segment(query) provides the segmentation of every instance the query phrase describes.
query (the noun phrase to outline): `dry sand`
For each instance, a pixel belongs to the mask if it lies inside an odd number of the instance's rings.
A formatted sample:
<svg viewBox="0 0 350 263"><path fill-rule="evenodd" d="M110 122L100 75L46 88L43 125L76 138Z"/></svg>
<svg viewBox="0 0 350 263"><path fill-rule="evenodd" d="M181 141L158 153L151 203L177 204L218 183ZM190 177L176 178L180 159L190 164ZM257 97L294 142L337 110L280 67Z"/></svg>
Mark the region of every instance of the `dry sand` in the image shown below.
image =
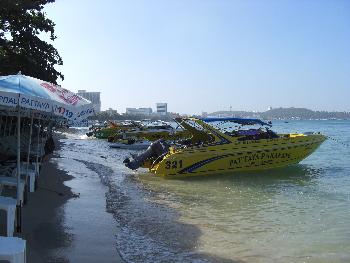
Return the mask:
<svg viewBox="0 0 350 263"><path fill-rule="evenodd" d="M106 212L104 195L105 190L101 183L92 181L88 178L75 178L58 169L57 164L54 160L60 157L54 152L43 165L40 174L37 192L29 193L28 204L23 207L22 212L22 233L18 235L27 240L27 263L53 262L57 263L70 262L123 262L116 249L114 235L117 234L112 215ZM79 189L80 185L84 185L84 189ZM67 186L66 184L70 184L73 188ZM60 148L60 143L55 144Z"/></svg>

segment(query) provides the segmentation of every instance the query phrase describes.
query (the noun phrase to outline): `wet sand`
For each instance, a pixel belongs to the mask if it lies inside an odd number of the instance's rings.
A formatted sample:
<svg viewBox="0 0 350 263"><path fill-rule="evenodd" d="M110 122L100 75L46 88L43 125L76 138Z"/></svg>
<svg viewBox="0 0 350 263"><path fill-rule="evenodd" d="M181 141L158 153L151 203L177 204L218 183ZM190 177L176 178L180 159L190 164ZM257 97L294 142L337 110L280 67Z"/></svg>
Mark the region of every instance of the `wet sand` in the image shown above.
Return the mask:
<svg viewBox="0 0 350 263"><path fill-rule="evenodd" d="M103 185L95 178L81 177L73 177L58 168L59 158L57 151L61 145L56 141L56 150L52 155L48 156L49 160L44 163L41 170L37 191L29 194L28 204L23 207L22 212L22 232L20 236L27 240L27 263L53 262L57 263L70 262L123 262L118 253L115 247L115 238L114 236L117 232L112 215L106 212L105 189Z"/></svg>

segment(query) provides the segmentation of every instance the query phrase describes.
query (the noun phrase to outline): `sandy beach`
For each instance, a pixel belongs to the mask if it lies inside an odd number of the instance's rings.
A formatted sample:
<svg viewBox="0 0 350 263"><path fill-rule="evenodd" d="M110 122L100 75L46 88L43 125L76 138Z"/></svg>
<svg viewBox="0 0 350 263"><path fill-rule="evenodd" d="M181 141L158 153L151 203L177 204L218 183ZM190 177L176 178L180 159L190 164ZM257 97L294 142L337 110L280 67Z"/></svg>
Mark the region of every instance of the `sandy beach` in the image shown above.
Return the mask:
<svg viewBox="0 0 350 263"><path fill-rule="evenodd" d="M52 262L123 262L118 253L115 247L114 235L116 231L112 215L106 212L105 193L105 187L98 181L98 178L81 177L73 177L58 167L60 157L57 153L61 145L58 139L61 135L56 136L56 149L52 155L46 157L49 159L42 165L37 191L29 195L28 204L23 207L22 212L22 233L18 235L27 240L27 262L31 263ZM78 187L83 184L85 187Z"/></svg>

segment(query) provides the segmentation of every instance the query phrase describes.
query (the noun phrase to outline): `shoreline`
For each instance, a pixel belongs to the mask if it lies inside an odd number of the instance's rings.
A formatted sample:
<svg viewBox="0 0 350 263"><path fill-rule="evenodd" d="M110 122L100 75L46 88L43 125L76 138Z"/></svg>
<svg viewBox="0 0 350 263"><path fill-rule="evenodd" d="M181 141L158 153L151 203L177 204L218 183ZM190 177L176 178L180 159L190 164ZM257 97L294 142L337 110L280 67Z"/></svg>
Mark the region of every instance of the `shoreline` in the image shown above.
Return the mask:
<svg viewBox="0 0 350 263"><path fill-rule="evenodd" d="M283 169L272 172L245 174L190 180L163 180L162 178L149 176L141 171L137 173L130 172L123 166L122 161L129 152L109 150L108 143L102 140L88 140L79 128L72 133L64 133L67 139L61 139L62 149L55 151L50 160L54 170L61 170L69 178L61 184L69 188L69 194L54 215L58 235L51 235L51 239L60 238L51 248L41 248L46 254L37 253L30 262L62 263L67 262L111 262L119 260L118 253L128 262L155 262L176 260L180 262L257 262L280 261L293 262L301 258L325 262L330 260L344 262L348 259L346 228L348 222L335 226L333 222L339 222L337 216L345 218L348 204L344 198L347 191L345 173L350 168L344 165L348 151L328 142L319 152L319 156L310 157L305 163L290 169ZM349 124L340 127L320 122L322 132L330 134L336 138L341 138ZM328 228L326 232L318 232L320 225L312 223L316 214ZM337 209L332 213L322 214L318 213L331 205L342 205L344 209ZM309 123L292 127L313 130L315 125ZM337 150L337 154L331 159L326 153ZM275 253L276 245L281 249ZM332 189L340 189L335 194ZM29 195L29 206L32 200ZM330 246L331 242L338 247Z"/></svg>
<svg viewBox="0 0 350 263"><path fill-rule="evenodd" d="M120 257L115 245L115 234L117 234L117 230L113 225L113 218L106 210L105 194L106 190L100 181L97 182L96 178L82 177L73 175L59 167L61 158L59 154L63 146L64 135L56 133L54 137L56 148L53 154L48 155L46 160L42 166L38 182L38 189L33 193L29 194L28 202L22 209L22 233L16 234L27 241L27 263L53 262L57 263L76 262L124 262ZM81 188L80 185L91 185L88 189L85 187ZM93 202L91 202L91 196L92 192L94 196Z"/></svg>

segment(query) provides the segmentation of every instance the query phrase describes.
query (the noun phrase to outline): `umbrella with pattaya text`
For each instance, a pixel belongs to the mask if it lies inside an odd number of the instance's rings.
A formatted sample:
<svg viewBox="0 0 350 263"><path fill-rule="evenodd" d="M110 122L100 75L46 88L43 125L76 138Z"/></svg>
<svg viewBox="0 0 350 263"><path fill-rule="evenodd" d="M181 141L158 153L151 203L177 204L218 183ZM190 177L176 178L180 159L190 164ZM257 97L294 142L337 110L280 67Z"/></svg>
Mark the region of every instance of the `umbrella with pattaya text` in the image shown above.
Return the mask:
<svg viewBox="0 0 350 263"><path fill-rule="evenodd" d="M94 105L89 101L60 86L28 76L22 75L20 73L16 75L0 76L0 107L10 111L17 111L17 186L20 184L20 144L20 120L21 116L27 112L34 112L46 114L58 119L64 118L73 122L79 122L94 114ZM19 186L17 188L17 202L19 202Z"/></svg>
<svg viewBox="0 0 350 263"><path fill-rule="evenodd" d="M18 75L0 76L0 105L8 107L17 107L17 105L23 108L31 109L44 112L50 112L57 116L60 116L71 121L80 121L94 114L94 107L91 102L60 86L47 82L31 77L19 74Z"/></svg>

